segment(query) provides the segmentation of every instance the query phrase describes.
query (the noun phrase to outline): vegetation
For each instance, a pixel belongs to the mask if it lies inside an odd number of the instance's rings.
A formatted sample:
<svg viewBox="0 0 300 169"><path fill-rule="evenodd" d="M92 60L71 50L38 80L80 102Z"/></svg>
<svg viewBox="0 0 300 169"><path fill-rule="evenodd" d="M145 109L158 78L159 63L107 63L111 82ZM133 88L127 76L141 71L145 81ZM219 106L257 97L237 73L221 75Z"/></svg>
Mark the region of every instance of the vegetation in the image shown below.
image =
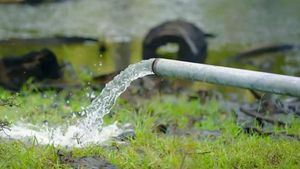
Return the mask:
<svg viewBox="0 0 300 169"><path fill-rule="evenodd" d="M238 59L234 57L238 53L269 44L283 42L299 42L299 19L300 15L298 1L239 1L235 0L230 2L225 0L201 2L196 0L188 3L176 1L157 2L132 0L124 2L91 0L87 1L69 1L63 4L55 4L31 6L26 5L0 6L1 25L0 32L0 57L22 56L27 53L47 48L54 52L64 73L64 78L57 82L66 89L58 91L54 90L39 91L31 78L20 93L12 93L0 88L0 134L5 133L11 126L20 122L39 125L47 124L54 127L82 118L79 112L92 101L93 97L101 92L89 86L73 90L67 87L87 84L93 85L96 79L115 71L118 54L123 53L119 46L130 37L130 63L135 63L141 60L143 37L149 27L168 18L187 17L207 33L216 35L215 39L207 38L209 45L207 59L205 63L296 76L300 76L299 50L277 52ZM174 169L223 168L235 169L260 168L300 168L300 116L288 118L289 123L280 126L272 125L272 134L247 131L237 124L236 113L223 109L229 97L239 101L253 101L253 94L244 90L224 86L220 89L211 84L201 84L201 87L192 85L188 82L190 93L179 90L172 90L167 94L160 92L155 87L149 96L132 87L117 102L109 115L105 116L104 122L106 126L117 121L120 124L130 123L134 127L135 137L125 137L122 141L115 139L105 145L91 145L81 148L56 147L52 145L41 145L34 137L30 140L17 140L0 138L0 168L71 168L72 159L83 157L102 157L119 168L132 169ZM38 41L40 37L57 36L87 36L98 38L101 42L77 43L49 43L28 43L32 37ZM203 90L231 94L222 100L205 99L196 92L199 88ZM175 59L178 46L170 44L156 51L166 58ZM43 0L0 0L2 2L39 1ZM62 160L61 153L66 154L66 160ZM259 123L254 129L262 129ZM272 113L261 111L267 115ZM106 46L102 48L102 41ZM44 85L45 88L53 87Z"/></svg>
<svg viewBox="0 0 300 169"><path fill-rule="evenodd" d="M100 156L105 158L110 162L121 168L299 168L300 142L296 140L270 136L262 136L255 134L249 135L236 125L234 113L230 112L225 112L220 108L218 101L212 100L202 103L199 98L189 99L184 94L180 95L160 95L154 96L150 99L127 100L122 97L114 107L111 114L105 117L105 125L110 124L116 121L120 123L130 123L134 125L136 136L125 141L126 144L113 141L107 146L91 145L87 147L67 149L63 147L55 147L51 145L44 146L40 145L35 141L31 142L26 142L18 140L2 140L0 144L0 168L70 168L68 164L61 164L57 151L61 150L72 153L74 157L91 156ZM87 99L87 93L95 92L87 88L82 90L73 90L57 92L52 91L36 92L32 89L26 89L16 95L2 90L0 97L2 102L11 104L1 104L0 110L1 120L14 124L20 120L37 124L48 122L51 125L58 125L68 121L72 122L73 114L81 110L81 106L88 105L91 99ZM287 132L291 134L300 134L300 119L294 119L292 125L282 128L278 127L275 132ZM168 132L161 130L159 125L171 126Z"/></svg>

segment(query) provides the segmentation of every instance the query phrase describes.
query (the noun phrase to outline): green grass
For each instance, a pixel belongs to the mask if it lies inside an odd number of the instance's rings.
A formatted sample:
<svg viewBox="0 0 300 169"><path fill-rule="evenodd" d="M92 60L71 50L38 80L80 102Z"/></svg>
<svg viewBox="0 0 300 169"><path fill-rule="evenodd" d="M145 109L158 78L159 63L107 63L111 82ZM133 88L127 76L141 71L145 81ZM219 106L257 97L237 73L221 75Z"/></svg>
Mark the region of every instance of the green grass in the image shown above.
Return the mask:
<svg viewBox="0 0 300 169"><path fill-rule="evenodd" d="M242 129L236 125L235 118L232 112L224 112L214 99L206 103L201 103L198 99L189 101L186 96L177 93L172 95L158 95L150 99L126 100L121 98L104 121L106 126L116 121L122 124L131 123L135 128L136 138L127 141L127 145L114 142L108 147L102 147L95 144L85 148L66 149L62 147L44 146L39 145L35 142L26 143L18 140L10 140L0 139L0 168L71 168L66 165L60 164L57 154L57 150L71 151L74 156L78 157L95 155L104 157L110 162L121 168L136 169L151 168L156 169L160 168L181 169L216 168L300 168L300 142L298 141L268 136L250 135L243 133ZM51 127L74 121L74 113L79 112L81 108L88 105L90 101L86 94L92 92L89 87L78 90L65 90L58 93L54 91L38 92L33 85L29 88L24 88L22 92L15 94L0 89L0 119L14 124L20 121L41 125L47 121ZM102 58L98 53L98 43L86 45L53 45L47 46L55 52L60 62L63 60L72 63L78 75L80 80L91 80L91 72L96 72L102 74L114 71L113 56L114 44L110 44L108 51ZM218 49L209 49L207 63L211 64L259 70L256 66L238 62L229 62L227 58L249 48L233 44ZM0 57L11 55L22 55L33 50L40 50L42 46L18 45L0 45ZM158 133L154 131L158 124L169 124L183 131L194 131L189 135L179 135ZM214 90L225 92L243 93L240 100L249 100L249 94L244 91L222 86L218 89L215 85L201 84L201 89ZM285 127L275 127L275 133L286 132L293 134L300 135L300 119L294 119L292 125ZM142 39L135 39L131 46L131 64L140 60ZM200 137L194 132L204 130L212 130L221 132L219 137ZM283 59L277 59L274 63L274 72L280 73L278 63L283 64ZM202 119L190 125L190 117ZM103 66L98 66L101 61Z"/></svg>
<svg viewBox="0 0 300 169"><path fill-rule="evenodd" d="M155 96L151 99L140 99L137 101L131 101L120 99L113 109L111 115L105 117L105 125L118 121L120 123L131 123L135 126L136 138L128 141L128 145L125 145L114 142L108 147L102 147L95 144L85 148L74 148L66 151L71 151L75 157L94 155L103 156L109 161L121 168L235 168L298 168L300 165L300 142L294 140L246 134L236 125L234 115L230 112L226 112L222 111L217 102L213 100L204 104L197 100L188 101L185 96L165 95ZM72 121L72 112L80 111L81 106L88 105L90 101L87 99L86 92L91 92L89 88L80 90L64 91L57 93L53 91L43 92L43 93L26 90L18 94L11 94L5 91L0 91L0 97L2 101L11 103L13 104L3 105L0 108L1 119L14 123L20 120L37 124L41 124L46 121L51 125L63 124L66 120ZM39 145L35 142L29 144L16 140L2 140L0 144L0 168L68 168L68 166L60 164L57 155L57 149L66 149L62 147L55 147L51 145L45 146ZM217 130L221 132L221 136L217 137L197 137L193 134L189 135L175 135L158 133L154 131L157 124L171 124L176 126L179 130L188 131L192 128L200 131L205 130ZM280 132L285 131L289 133L296 134L300 133L300 120L296 118L291 126L283 128L277 128L276 131ZM201 117L202 120L195 123L191 126L189 120L190 117ZM67 102L65 98L72 93Z"/></svg>

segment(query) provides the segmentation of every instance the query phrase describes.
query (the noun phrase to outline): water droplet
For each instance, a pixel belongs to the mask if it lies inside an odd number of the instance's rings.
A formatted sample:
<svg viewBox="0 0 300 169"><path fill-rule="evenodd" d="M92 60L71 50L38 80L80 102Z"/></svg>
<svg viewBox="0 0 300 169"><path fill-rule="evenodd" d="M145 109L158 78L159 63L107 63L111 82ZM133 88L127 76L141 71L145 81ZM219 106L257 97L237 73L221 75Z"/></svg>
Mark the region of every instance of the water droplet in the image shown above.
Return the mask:
<svg viewBox="0 0 300 169"><path fill-rule="evenodd" d="M96 97L95 92L87 93L87 96L94 99L92 103L78 114L86 115L83 119L79 119L75 124L69 125L67 122L65 125L54 128L42 126L36 126L29 124L20 124L12 126L8 132L7 130L7 136L0 132L0 136L14 138L19 139L29 137L35 137L38 142L42 144L49 144L72 147L80 147L88 145L92 143L95 144L102 143L113 137L115 137L124 131L118 127L116 123L105 127L102 126L103 122L103 117L108 114L119 96L123 93L133 80L148 75L153 74L151 67L153 60L146 60L130 66L114 78L113 80L106 84L106 87L102 90L100 95ZM75 139L74 136L80 136L80 139ZM67 99L66 102L68 104L71 102ZM73 117L76 114L72 114Z"/></svg>

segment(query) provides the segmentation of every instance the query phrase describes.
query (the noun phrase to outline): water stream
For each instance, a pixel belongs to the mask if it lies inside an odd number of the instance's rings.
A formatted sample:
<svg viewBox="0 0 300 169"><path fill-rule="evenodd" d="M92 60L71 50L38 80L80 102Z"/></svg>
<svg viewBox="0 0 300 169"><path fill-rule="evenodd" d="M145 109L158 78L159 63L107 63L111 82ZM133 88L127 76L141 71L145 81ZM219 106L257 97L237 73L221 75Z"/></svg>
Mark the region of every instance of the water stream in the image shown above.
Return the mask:
<svg viewBox="0 0 300 169"><path fill-rule="evenodd" d="M94 99L92 103L80 113L84 118L79 119L75 124L55 127L57 128L52 128L46 125L42 126L38 126L31 124L18 123L13 125L10 129L0 133L1 138L2 137L13 139L28 139L33 138L40 144L52 144L56 146L80 147L92 144L100 144L105 142L113 137L120 135L124 130L115 123L107 126L103 126L103 117L108 114L119 96L128 88L131 82L141 77L148 75L153 74L151 66L154 59L150 59L131 65L114 78L113 80L106 84L100 95Z"/></svg>

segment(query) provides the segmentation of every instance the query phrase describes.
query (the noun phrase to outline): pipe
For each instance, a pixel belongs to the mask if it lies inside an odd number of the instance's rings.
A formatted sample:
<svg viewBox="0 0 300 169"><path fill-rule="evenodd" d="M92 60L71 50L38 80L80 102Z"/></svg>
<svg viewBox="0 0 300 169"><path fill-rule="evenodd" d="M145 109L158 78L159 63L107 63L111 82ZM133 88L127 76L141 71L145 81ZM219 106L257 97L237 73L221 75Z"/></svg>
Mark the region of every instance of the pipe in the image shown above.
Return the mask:
<svg viewBox="0 0 300 169"><path fill-rule="evenodd" d="M199 64L187 62L165 59L155 59L152 65L152 69L155 74L159 76L173 77L182 79L200 81L217 84L237 87L256 90L264 92L268 92L278 94L300 97L300 78L290 76L254 71L232 68L217 66L203 64Z"/></svg>

